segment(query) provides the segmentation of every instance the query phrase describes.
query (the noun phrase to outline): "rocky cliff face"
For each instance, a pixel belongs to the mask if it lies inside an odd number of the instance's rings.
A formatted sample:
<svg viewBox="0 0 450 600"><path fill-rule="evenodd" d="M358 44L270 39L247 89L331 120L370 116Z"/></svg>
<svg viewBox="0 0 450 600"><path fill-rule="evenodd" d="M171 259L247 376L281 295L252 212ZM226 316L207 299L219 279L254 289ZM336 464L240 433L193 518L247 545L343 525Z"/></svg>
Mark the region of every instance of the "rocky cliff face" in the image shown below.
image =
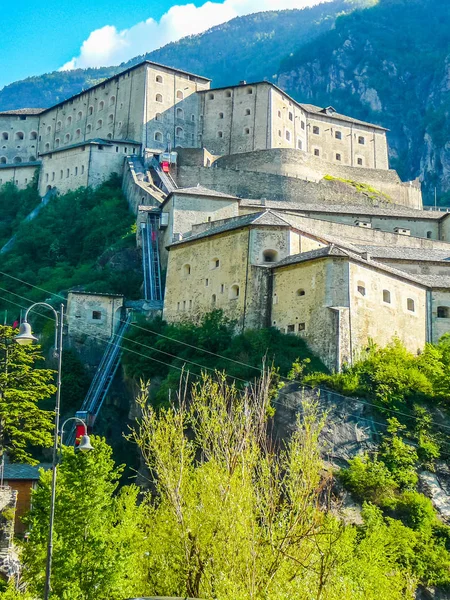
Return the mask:
<svg viewBox="0 0 450 600"><path fill-rule="evenodd" d="M450 83L450 6L438 0L380 0L377 5L339 18L334 29L301 48L292 56L283 62L277 80L279 85L296 98L321 105L334 105L339 111L388 127L391 152L391 165L398 170L404 179L413 179L419 175L424 184L425 200L432 204L435 185L442 203L450 203L450 127L448 114Z"/></svg>

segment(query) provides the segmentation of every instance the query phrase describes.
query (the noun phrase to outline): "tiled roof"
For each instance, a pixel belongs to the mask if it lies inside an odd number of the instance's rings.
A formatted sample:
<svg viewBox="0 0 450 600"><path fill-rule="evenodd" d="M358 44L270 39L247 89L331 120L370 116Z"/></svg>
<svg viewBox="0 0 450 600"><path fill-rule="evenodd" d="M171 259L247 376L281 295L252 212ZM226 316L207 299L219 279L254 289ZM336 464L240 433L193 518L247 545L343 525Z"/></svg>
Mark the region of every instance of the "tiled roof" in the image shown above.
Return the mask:
<svg viewBox="0 0 450 600"><path fill-rule="evenodd" d="M109 139L96 138L88 140L66 146L61 146L52 150L45 152L40 152L41 157L42 156L76 148L89 145L104 145L111 146L118 143L125 144L140 146L141 144L140 142L132 140L119 140Z"/></svg>
<svg viewBox="0 0 450 600"><path fill-rule="evenodd" d="M370 123L350 117L341 114L335 111L330 113L327 113L325 108L319 107L311 104L307 104L299 103L302 108L308 113L323 116L334 119L368 127L381 130L383 131L387 131L387 129L383 127Z"/></svg>
<svg viewBox="0 0 450 600"><path fill-rule="evenodd" d="M41 164L41 161L37 161L31 162L27 161L29 162L16 163L12 163L0 164L0 169L9 169L14 168L29 167L31 166L36 167Z"/></svg>
<svg viewBox="0 0 450 600"><path fill-rule="evenodd" d="M336 112L329 114L324 111L327 109L310 104L304 104L298 102L290 96L281 88L269 81L261 81L257 82L246 82L246 83L220 87L207 90L202 90L198 93L204 93L236 88L242 88L248 86L269 85L281 93L289 100L302 108L306 112L313 114L317 114L338 120L365 126L383 131L387 131L386 128L346 116Z"/></svg>
<svg viewBox="0 0 450 600"><path fill-rule="evenodd" d="M450 244L448 250L424 248L394 247L390 246L373 246L357 244L355 248L362 252L368 252L371 257L378 258L405 260L413 261L446 262L450 268Z"/></svg>
<svg viewBox="0 0 450 600"><path fill-rule="evenodd" d="M175 72L190 76L207 81L211 81L211 80L200 75L197 75L177 68L147 60L145 60L131 66L124 70L119 72L112 76L103 80L96 84L50 107L42 110L47 112L68 102L82 95L87 92L106 84L111 81L146 64L175 71Z"/></svg>
<svg viewBox="0 0 450 600"><path fill-rule="evenodd" d="M450 278L438 276L430 279L429 276L414 275L372 260L344 248L333 244L326 247L288 257L274 264L271 268L276 268L329 256L344 257L362 264L370 268L374 268L419 285L422 287L434 287L433 281L440 282L440 287L450 287Z"/></svg>
<svg viewBox="0 0 450 600"><path fill-rule="evenodd" d="M266 226L272 226L293 227L284 218L269 210L266 211L229 219L225 222L218 226L213 226L209 229L170 244L169 247L191 242L207 237L216 235L251 225Z"/></svg>
<svg viewBox="0 0 450 600"><path fill-rule="evenodd" d="M13 109L5 111L0 111L0 116L2 115L6 116L11 115L13 116L28 115L32 116L41 114L46 109L42 108L23 108L19 109Z"/></svg>
<svg viewBox="0 0 450 600"><path fill-rule="evenodd" d="M415 277L422 281L425 286L432 288L450 288L450 276L434 274L430 274L428 275L415 275Z"/></svg>
<svg viewBox="0 0 450 600"><path fill-rule="evenodd" d="M291 210L295 211L332 213L351 214L356 216L382 216L403 217L433 220L439 220L448 214L436 211L424 211L416 209L412 209L395 204L388 206L377 207L377 206L325 204L308 204L302 203L271 200L264 200L264 207L276 210ZM262 206L261 200L244 199L240 201L240 206Z"/></svg>
<svg viewBox="0 0 450 600"><path fill-rule="evenodd" d="M4 472L3 476L4 480L39 480L39 469L42 468L45 470L51 469L51 464L43 463L34 466L26 464L14 463L6 463L4 466Z"/></svg>
<svg viewBox="0 0 450 600"><path fill-rule="evenodd" d="M200 185L196 186L187 188L180 188L176 189L169 195L167 199L175 194L201 196L211 197L224 198L238 199L236 196L229 194L210 189Z"/></svg>

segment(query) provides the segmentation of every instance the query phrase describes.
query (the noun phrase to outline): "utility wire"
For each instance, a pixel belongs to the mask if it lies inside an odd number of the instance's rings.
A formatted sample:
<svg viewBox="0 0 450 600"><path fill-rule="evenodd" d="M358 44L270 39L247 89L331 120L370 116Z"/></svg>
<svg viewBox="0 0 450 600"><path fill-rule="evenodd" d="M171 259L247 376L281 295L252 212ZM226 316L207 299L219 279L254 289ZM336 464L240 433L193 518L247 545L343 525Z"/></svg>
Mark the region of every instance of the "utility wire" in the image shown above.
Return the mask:
<svg viewBox="0 0 450 600"><path fill-rule="evenodd" d="M176 359L215 373L217 370L193 361L179 357L178 356L134 340L127 339L128 341L153 351L161 353ZM377 404L355 398L348 397L333 391L330 392L346 401L358 402L364 405L370 406L380 410L380 408ZM181 368L141 353L122 347L124 351L127 351L134 354L154 361L164 365L182 370ZM385 410L395 414L398 414L417 421L420 418L398 410L385 407ZM27 298L0 286L0 290L7 292L31 303L31 300ZM301 384L304 388L329 394L329 390L324 390L320 388L315 388L312 386ZM234 380L239 381L245 384L249 382L241 378L228 375L227 377ZM450 426L439 424L434 421L431 422L439 428L450 429ZM88 333L89 337L106 341L102 338ZM288 397L288 394L279 391L277 395ZM294 382L285 378L279 378L290 384ZM193 345L189 345L193 348L200 350L202 349ZM253 367L260 372L263 372L261 368ZM27 308L16 303L12 303L23 308ZM42 315L47 318L54 320L47 315ZM245 363L238 363L247 366L252 366ZM167 338L175 341L179 341L172 338ZM139 327L145 331L149 330ZM115 343L109 341L106 343ZM63 298L60 294L59 297Z"/></svg>
<svg viewBox="0 0 450 600"><path fill-rule="evenodd" d="M191 348L243 366L249 368L256 370L260 373L263 373L263 369L219 354L171 337L141 326L131 323L130 326L145 331ZM364 405L374 407L379 411L384 410L394 414L400 415L413 420L418 420L420 418L397 409L386 407L380 407L380 405L365 400L348 397L332 390L333 394L347 401L349 400L357 401ZM191 364L197 366L206 370L215 372L217 370L187 359L181 358L165 351L128 338L127 341ZM56 294L15 277L0 271L0 273L35 288L62 299L67 300L63 295ZM1 290L19 297L27 301L32 302L27 298L0 286ZM303 387L313 390L319 390L325 393L331 391L301 383ZM450 426L431 420L436 427L450 430ZM280 380L288 384L294 383L286 377L280 376ZM236 381L240 381L246 383L246 380L238 377L233 377ZM278 393L281 395L287 395L280 392Z"/></svg>

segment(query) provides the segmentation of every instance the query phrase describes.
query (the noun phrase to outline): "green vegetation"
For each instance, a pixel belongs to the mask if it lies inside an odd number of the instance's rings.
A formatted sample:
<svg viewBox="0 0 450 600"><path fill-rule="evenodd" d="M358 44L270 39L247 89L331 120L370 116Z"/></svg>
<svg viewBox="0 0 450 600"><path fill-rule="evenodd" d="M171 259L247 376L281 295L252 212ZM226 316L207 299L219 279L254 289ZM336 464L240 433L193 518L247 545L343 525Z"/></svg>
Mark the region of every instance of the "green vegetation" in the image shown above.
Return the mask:
<svg viewBox="0 0 450 600"><path fill-rule="evenodd" d="M57 391L53 384L54 372L38 366L42 358L39 346L21 346L15 343L13 339L14 331L9 327L0 325L0 455L6 452L11 460L19 462L36 463L30 452L33 447L50 447L52 442L53 413L41 409L42 402L52 396Z"/></svg>
<svg viewBox="0 0 450 600"><path fill-rule="evenodd" d="M17 230L17 237L13 248L2 256L1 271L26 282L54 293L63 293L75 286L81 286L88 291L127 293L128 297L138 297L142 276L139 270L133 270L136 266L134 221L121 190L119 177L115 176L96 189L82 188L54 198L49 203L32 222L22 223ZM31 301L42 301L49 295L0 273L0 309L7 309L14 315L19 314L19 309L15 304L26 306ZM4 203L15 201L17 194L13 188L7 187L4 191Z"/></svg>
<svg viewBox="0 0 450 600"><path fill-rule="evenodd" d="M140 563L143 557L145 544L141 524L141 510L137 505L138 488L134 486L117 489L122 468L115 466L111 456L112 451L100 437L92 437L93 452L75 454L73 448L64 448L58 469L52 586L52 598L71 600L105 600L122 599L139 594L135 586L136 576L141 570ZM50 502L51 471L41 473L40 483L33 496L33 506L27 520L30 532L29 541L24 545L23 560L25 565L24 576L34 597L42 597L48 529L48 518Z"/></svg>
<svg viewBox="0 0 450 600"><path fill-rule="evenodd" d="M339 181L348 185L352 187L357 191L364 194L369 197L369 199L373 201L378 200L383 200L387 202L392 202L392 198L388 195L367 184L347 179L336 177L330 175L326 175L322 178L327 181Z"/></svg>
<svg viewBox="0 0 450 600"><path fill-rule="evenodd" d="M0 187L0 213L1 217L0 224L0 248L15 234L22 220L42 201L37 191L37 180L36 179L28 185L26 189L20 190L11 182L7 183Z"/></svg>
<svg viewBox="0 0 450 600"><path fill-rule="evenodd" d="M222 311L216 310L205 316L199 327L189 322L178 324L167 324L159 319L149 322L142 319L127 337L124 344L125 352L123 358L126 376L135 380L157 380L158 384L154 399L156 403L167 403L169 389L173 395L178 390L180 370L184 369L192 373L194 381L205 369L212 371L225 371L231 379L236 378L238 386L253 380L260 375L263 360L274 367L280 376L286 377L297 359L302 361L307 373L314 371L326 372L326 369L319 359L311 353L304 341L295 336L282 334L275 328L259 330L248 330L244 334L236 335L233 330L233 324L223 317ZM135 352L145 355L139 357Z"/></svg>

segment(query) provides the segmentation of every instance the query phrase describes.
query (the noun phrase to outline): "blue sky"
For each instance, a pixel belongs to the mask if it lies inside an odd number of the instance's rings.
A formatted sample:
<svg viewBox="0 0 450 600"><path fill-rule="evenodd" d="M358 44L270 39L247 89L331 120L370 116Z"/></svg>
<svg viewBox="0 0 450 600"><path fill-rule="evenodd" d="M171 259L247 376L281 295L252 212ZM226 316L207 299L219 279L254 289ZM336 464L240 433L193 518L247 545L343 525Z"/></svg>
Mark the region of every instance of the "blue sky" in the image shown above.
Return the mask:
<svg viewBox="0 0 450 600"><path fill-rule="evenodd" d="M157 0L89 0L85 3L69 0L50 1L20 0L16 3L0 0L2 33L0 39L0 89L7 84L26 77L60 69L118 64L134 56L152 50L186 35L198 33L237 16L263 10L290 8L300 8L314 4L320 0L217 0L213 1L192 0L188 3L183 0L162 2Z"/></svg>

